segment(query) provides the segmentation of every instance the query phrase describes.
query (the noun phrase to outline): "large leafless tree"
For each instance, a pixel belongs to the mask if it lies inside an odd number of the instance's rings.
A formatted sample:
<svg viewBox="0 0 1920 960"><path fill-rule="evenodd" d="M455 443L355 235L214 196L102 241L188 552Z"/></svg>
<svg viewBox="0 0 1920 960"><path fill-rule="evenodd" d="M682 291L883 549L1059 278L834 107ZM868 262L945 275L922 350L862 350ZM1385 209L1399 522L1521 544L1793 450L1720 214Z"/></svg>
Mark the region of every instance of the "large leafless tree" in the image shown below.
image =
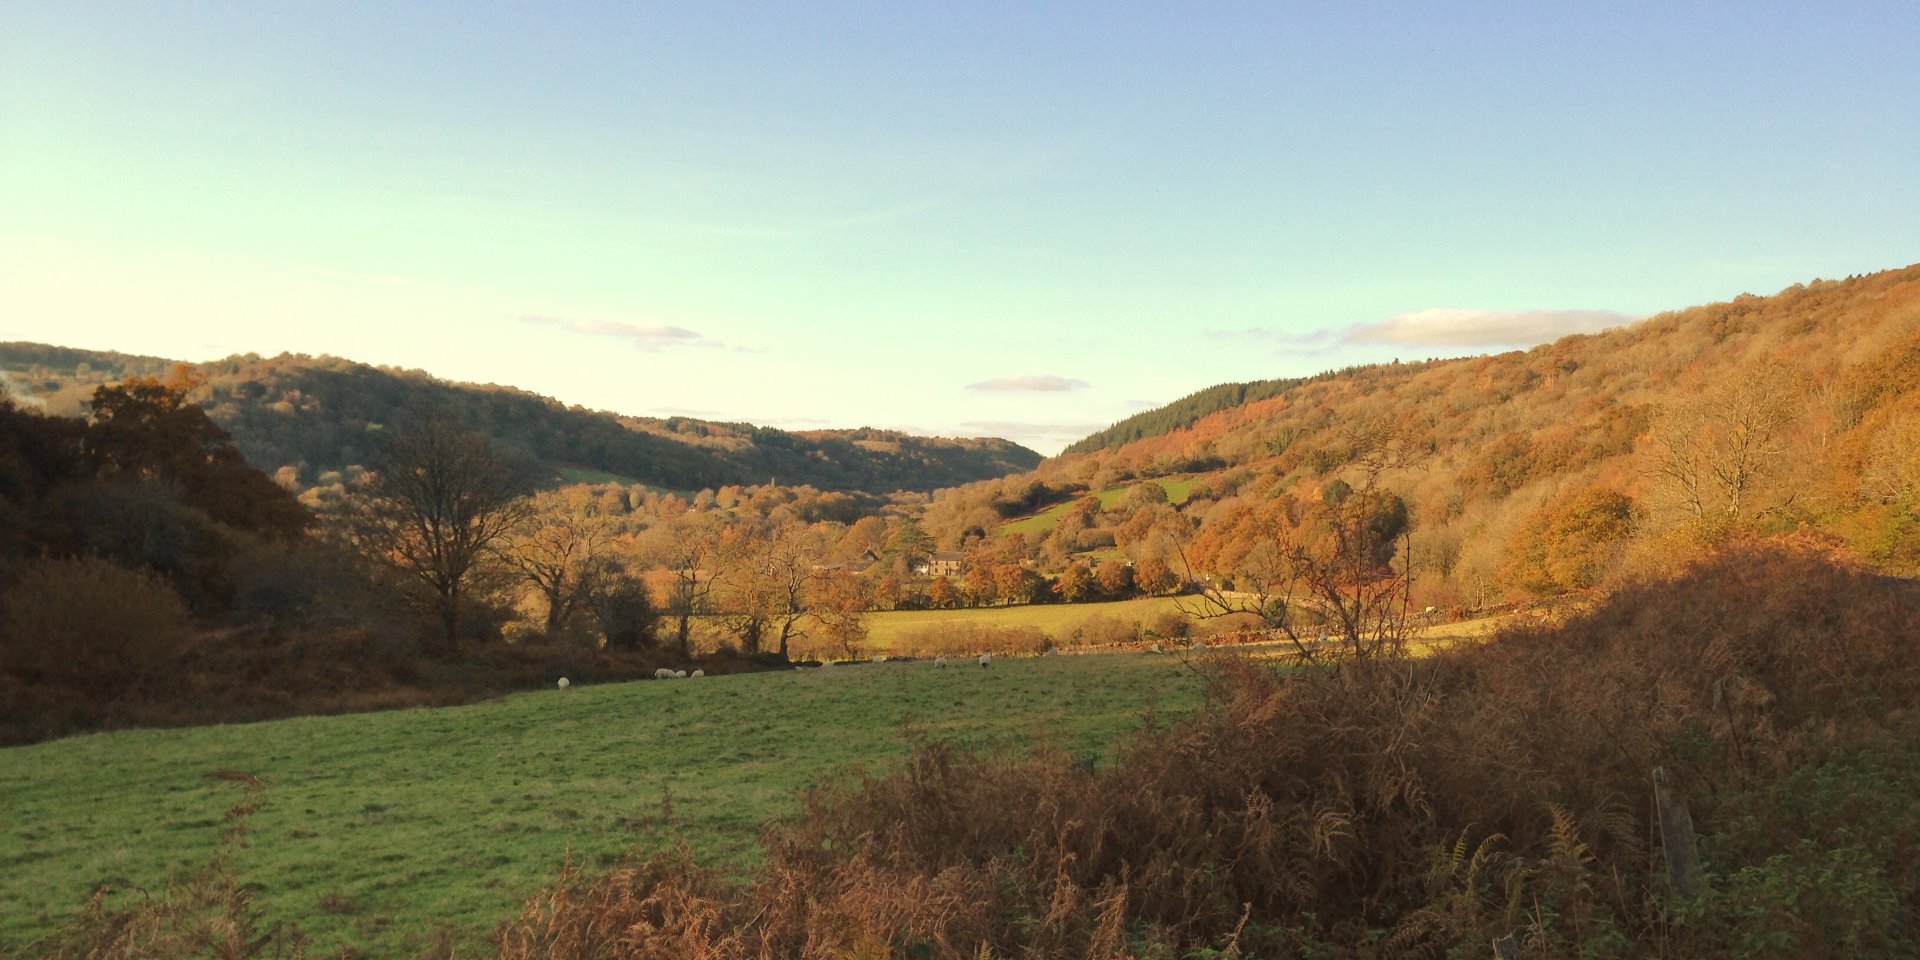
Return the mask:
<svg viewBox="0 0 1920 960"><path fill-rule="evenodd" d="M441 628L442 653L450 653L456 645L461 610L478 569L494 545L527 514L517 475L485 438L459 425L451 416L436 411L396 430L354 495L344 523L348 536L364 554L394 569L417 586Z"/></svg>

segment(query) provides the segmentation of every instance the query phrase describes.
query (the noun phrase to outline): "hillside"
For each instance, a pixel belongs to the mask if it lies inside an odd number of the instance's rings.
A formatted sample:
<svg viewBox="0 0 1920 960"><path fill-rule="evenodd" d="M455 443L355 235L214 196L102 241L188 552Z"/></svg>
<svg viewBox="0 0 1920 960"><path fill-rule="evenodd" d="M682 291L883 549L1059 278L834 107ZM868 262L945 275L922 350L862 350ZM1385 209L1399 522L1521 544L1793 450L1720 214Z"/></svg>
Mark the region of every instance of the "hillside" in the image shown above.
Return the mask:
<svg viewBox="0 0 1920 960"><path fill-rule="evenodd" d="M1840 281L1816 280L1780 292L1659 314L1627 327L1494 356L1364 367L1298 380L1221 385L1088 438L1033 472L945 492L928 508L927 530L948 545L1003 522L1008 501L1054 502L1084 489L1104 493L1102 509L1063 532L1031 531L1027 538L1078 536L1074 543L1029 542L1030 554L1056 560L1115 536L1134 559L1183 551L1194 572L1233 578L1270 504L1296 522L1333 482L1359 483L1365 454L1393 452L1379 486L1404 502L1411 517L1411 543L1423 602L1472 606L1506 597L1583 588L1624 567L1656 563L1680 544L1808 527L1831 534L1887 570L1912 571L1920 559L1920 265ZM1175 515L1161 498L1121 498L1112 510L1113 492L1151 478L1196 474L1195 490Z"/></svg>
<svg viewBox="0 0 1920 960"><path fill-rule="evenodd" d="M621 416L574 406L512 387L445 382L423 372L376 367L331 357L241 355L197 365L209 381L195 398L233 438L250 463L270 473L292 465L300 483L371 460L384 428L414 409L443 407L524 460L535 461L553 476L638 483L678 490L767 482L882 493L898 490L929 490L1030 469L1042 459L1037 453L1005 440L930 438L872 429L791 432L747 424ZM171 360L24 343L0 343L0 366L13 390L39 400L49 413L78 415L96 387L124 376L164 373Z"/></svg>

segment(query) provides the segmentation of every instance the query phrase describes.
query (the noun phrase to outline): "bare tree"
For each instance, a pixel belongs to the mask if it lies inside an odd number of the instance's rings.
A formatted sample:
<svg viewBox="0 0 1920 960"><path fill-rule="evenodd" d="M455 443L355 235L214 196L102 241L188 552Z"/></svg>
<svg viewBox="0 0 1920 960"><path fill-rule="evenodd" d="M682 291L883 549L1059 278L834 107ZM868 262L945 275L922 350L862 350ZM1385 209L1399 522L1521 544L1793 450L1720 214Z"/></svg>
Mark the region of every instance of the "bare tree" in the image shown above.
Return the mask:
<svg viewBox="0 0 1920 960"><path fill-rule="evenodd" d="M460 426L447 415L434 412L394 432L372 469L356 488L343 524L349 540L366 555L392 568L423 589L426 602L442 627L443 654L453 651L457 638L460 611L469 587L488 552L527 511L514 473L483 437Z"/></svg>
<svg viewBox="0 0 1920 960"><path fill-rule="evenodd" d="M843 569L828 569L808 579L808 612L827 640L834 643L850 656L856 656L868 633L866 613L871 604L870 587L860 575Z"/></svg>
<svg viewBox="0 0 1920 960"><path fill-rule="evenodd" d="M1773 482L1782 474L1786 451L1785 434L1797 412L1798 378L1786 364L1769 360L1747 366L1721 385L1693 399L1667 408L1652 428L1649 472L1656 477L1667 499L1703 528L1725 528L1787 506L1794 498L1794 491L1772 491Z"/></svg>
<svg viewBox="0 0 1920 960"><path fill-rule="evenodd" d="M694 616L710 612L713 594L719 582L723 531L710 514L687 513L648 531L647 551L670 576L664 612L674 620L674 644L681 655L687 655L691 648L691 624Z"/></svg>
<svg viewBox="0 0 1920 960"><path fill-rule="evenodd" d="M807 635L803 625L813 612L811 582L820 559L831 545L827 535L820 529L790 524L752 532L737 543L738 550L729 551L731 570L725 600L729 612L726 617L747 653L758 653L771 640L782 659L788 658L791 641Z"/></svg>
<svg viewBox="0 0 1920 960"><path fill-rule="evenodd" d="M579 608L593 592L597 580L605 574L606 550L614 519L587 488L577 487L534 494L521 518L502 539L497 552L546 600L545 633L551 638L562 636Z"/></svg>

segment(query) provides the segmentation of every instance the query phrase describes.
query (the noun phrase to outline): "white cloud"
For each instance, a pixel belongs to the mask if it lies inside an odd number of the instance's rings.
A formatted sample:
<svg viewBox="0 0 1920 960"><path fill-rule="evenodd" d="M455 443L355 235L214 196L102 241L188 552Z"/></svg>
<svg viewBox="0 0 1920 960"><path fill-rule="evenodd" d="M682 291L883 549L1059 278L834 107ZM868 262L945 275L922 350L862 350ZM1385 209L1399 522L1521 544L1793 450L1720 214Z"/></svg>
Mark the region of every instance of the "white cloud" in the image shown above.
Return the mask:
<svg viewBox="0 0 1920 960"><path fill-rule="evenodd" d="M541 316L526 316L521 318L526 323L557 328L573 333L592 336L604 336L630 340L635 349L651 352L674 346L722 346L687 328L663 324L640 324L621 321L575 320Z"/></svg>
<svg viewBox="0 0 1920 960"><path fill-rule="evenodd" d="M1064 392L1084 389L1090 386L1087 381L1047 374L988 379L967 385L968 390L993 391Z"/></svg>
<svg viewBox="0 0 1920 960"><path fill-rule="evenodd" d="M1597 310L1545 310L1503 311L1451 308L1432 308L1395 315L1377 323L1361 324L1348 329L1342 338L1348 344L1396 344L1458 346L1528 346L1548 342L1569 334L1590 333L1629 323L1635 318L1617 312Z"/></svg>

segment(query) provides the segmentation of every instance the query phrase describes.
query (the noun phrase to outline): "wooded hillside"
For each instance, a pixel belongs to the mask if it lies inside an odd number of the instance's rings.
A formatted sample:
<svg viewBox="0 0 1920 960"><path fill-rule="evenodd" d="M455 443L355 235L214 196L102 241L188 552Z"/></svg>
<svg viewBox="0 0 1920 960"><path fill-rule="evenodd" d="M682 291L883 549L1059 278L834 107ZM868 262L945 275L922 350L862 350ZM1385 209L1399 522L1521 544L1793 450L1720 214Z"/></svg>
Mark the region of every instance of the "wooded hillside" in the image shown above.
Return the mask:
<svg viewBox="0 0 1920 960"><path fill-rule="evenodd" d="M375 367L331 357L242 355L197 366L208 382L195 396L251 463L270 474L291 466L301 486L310 486L322 475L367 463L385 430L406 411L440 406L517 457L551 474L581 480L585 474L679 490L771 481L834 490L927 490L1033 468L1042 458L1024 447L1001 439L928 438L872 429L791 432L748 424L622 416L575 406L515 388L446 382L423 372ZM0 344L0 364L14 391L38 400L50 414L78 415L98 386L126 376L162 374L172 363L161 359L21 343Z"/></svg>
<svg viewBox="0 0 1920 960"><path fill-rule="evenodd" d="M1412 532L1396 562L1414 561L1422 603L1475 606L1505 597L1589 588L1625 565L1657 562L1677 549L1734 536L1810 528L1836 536L1885 569L1910 571L1920 564L1920 266L1840 280L1815 280L1780 292L1660 314L1621 329L1566 338L1525 351L1456 360L1370 366L1296 381L1267 381L1214 388L1088 439L1033 472L940 493L928 510L927 530L948 545L996 527L1008 515L998 507L1044 487L1055 500L1081 490L1112 491L1155 478L1193 478L1192 496L1176 509L1151 497L1124 497L1075 526L1027 537L1079 537L1078 543L1030 543L1033 555L1063 557L1091 543L1116 541L1136 562L1153 556L1187 561L1193 575L1245 580L1249 545L1301 527L1304 512L1359 481L1368 462L1385 465L1375 479L1409 509ZM1249 401L1193 417L1203 406L1244 391ZM1112 447L1115 431L1143 435Z"/></svg>

